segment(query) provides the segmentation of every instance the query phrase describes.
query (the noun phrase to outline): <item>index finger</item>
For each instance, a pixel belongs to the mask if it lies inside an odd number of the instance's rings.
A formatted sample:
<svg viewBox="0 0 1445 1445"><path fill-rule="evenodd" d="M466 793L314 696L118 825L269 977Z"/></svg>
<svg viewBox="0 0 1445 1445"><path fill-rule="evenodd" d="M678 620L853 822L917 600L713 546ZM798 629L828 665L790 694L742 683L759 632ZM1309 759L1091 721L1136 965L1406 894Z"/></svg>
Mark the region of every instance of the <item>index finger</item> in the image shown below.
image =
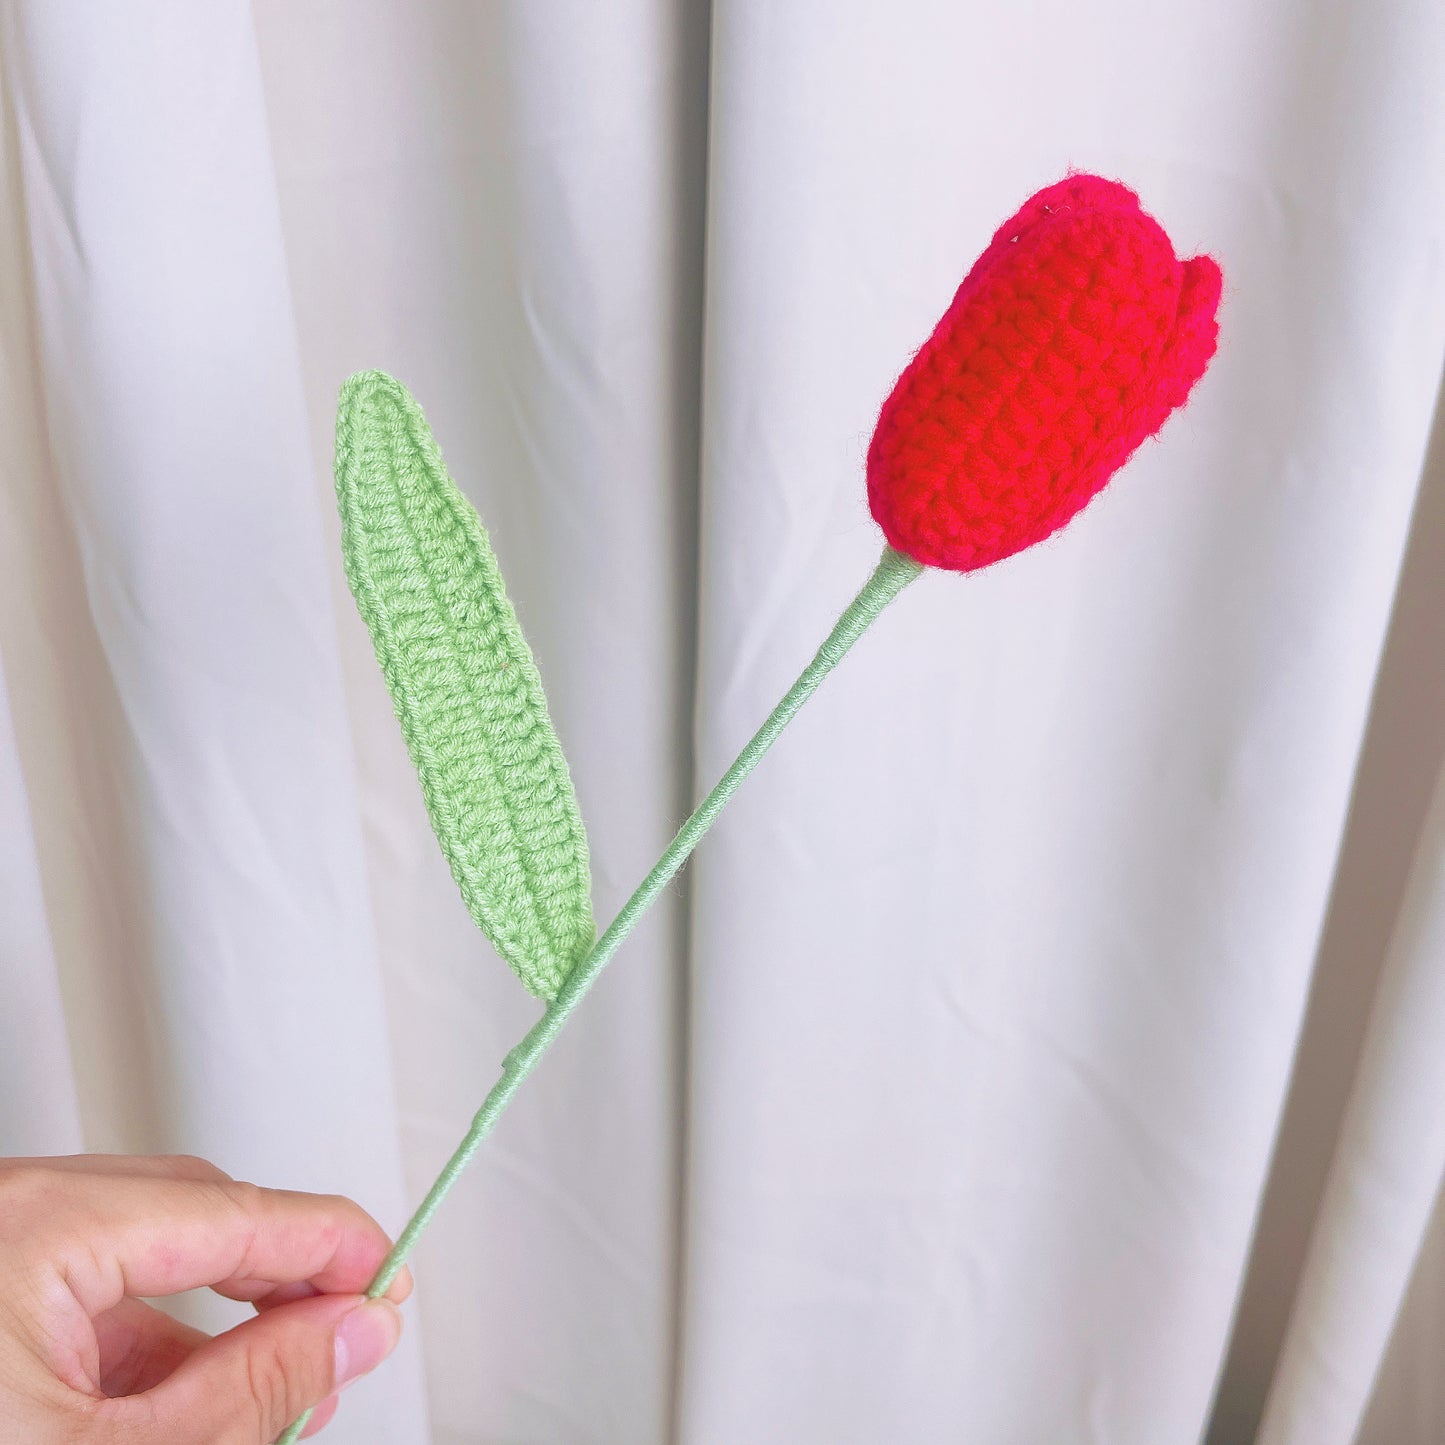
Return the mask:
<svg viewBox="0 0 1445 1445"><path fill-rule="evenodd" d="M208 1285L224 1293L307 1281L321 1293L361 1293L371 1281L391 1246L384 1229L359 1205L344 1197L267 1189L227 1179L191 1179L109 1175L61 1175L41 1169L7 1181L7 1204L22 1203L12 1217L29 1217L15 1246L39 1266L54 1269L70 1292L92 1317L128 1296L156 1297Z"/></svg>

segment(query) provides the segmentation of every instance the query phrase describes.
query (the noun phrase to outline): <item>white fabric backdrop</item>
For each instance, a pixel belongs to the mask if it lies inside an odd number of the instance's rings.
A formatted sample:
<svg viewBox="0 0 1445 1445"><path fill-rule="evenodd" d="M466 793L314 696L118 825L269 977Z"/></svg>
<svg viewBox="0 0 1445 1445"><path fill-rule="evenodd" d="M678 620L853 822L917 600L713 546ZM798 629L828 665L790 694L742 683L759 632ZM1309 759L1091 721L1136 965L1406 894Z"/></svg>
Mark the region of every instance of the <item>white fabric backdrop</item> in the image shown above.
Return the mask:
<svg viewBox="0 0 1445 1445"><path fill-rule="evenodd" d="M1435 646L1397 684L1425 740L1395 748L1375 684L1408 540L1429 627L1443 591L1421 541L1424 461L1445 346L1445 12L1430 0L1011 6L847 3L296 0L5 0L0 309L0 1152L183 1148L264 1183L350 1192L398 1228L536 1010L468 921L433 842L369 646L341 582L328 471L333 396L347 371L382 365L413 388L490 530L548 687L592 838L599 916L608 917L817 643L877 550L860 471L875 407L1000 217L1071 164L1128 179L1185 250L1212 249L1227 273L1222 352L1194 402L1064 537L977 578L921 581L802 715L526 1089L422 1246L405 1355L352 1393L328 1436L352 1445L1050 1442L1424 1445L1445 1435L1445 1399L1424 1366L1444 1347L1445 1246L1421 1250L1445 1158L1440 1052L1445 824L1420 817L1445 741ZM1334 898L1355 898L1377 944L1331 972ZM1391 852L1347 867L1375 777ZM1344 1047L1318 1045L1331 998L1352 1000Z"/></svg>

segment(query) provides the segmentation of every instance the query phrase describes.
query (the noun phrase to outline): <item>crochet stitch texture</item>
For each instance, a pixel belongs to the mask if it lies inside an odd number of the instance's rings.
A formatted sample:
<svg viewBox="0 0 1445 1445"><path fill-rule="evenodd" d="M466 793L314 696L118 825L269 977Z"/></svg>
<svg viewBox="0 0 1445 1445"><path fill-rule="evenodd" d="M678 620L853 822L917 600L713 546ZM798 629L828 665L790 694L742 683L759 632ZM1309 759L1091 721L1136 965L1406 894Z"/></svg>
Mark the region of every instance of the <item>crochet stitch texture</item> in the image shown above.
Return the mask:
<svg viewBox="0 0 1445 1445"><path fill-rule="evenodd" d="M595 938L586 837L567 765L549 718L538 670L515 617L487 536L476 513L452 482L422 412L400 383L380 372L365 372L345 383L338 408L335 473L347 577L373 641L421 786L434 830L472 917L529 990L550 1001Z"/></svg>
<svg viewBox="0 0 1445 1445"><path fill-rule="evenodd" d="M891 545L927 565L965 572L984 567L1044 539L1070 520L1186 398L1216 350L1220 269L1209 255L1179 262L1167 235L1126 186L1094 176L1073 175L1036 193L998 231L965 278L936 328L903 372L882 408L866 461L869 507Z"/></svg>
<svg viewBox="0 0 1445 1445"><path fill-rule="evenodd" d="M929 564L963 571L987 565L1048 536L1077 512L1187 395L1215 350L1220 271L1207 256L1179 263L1167 238L1123 185L1076 175L1037 194L998 232L884 405L867 459L870 505L888 540L877 566L815 654L594 943L585 834L530 652L519 630L481 522L450 480L419 408L397 381L375 372L353 377L343 389L337 424L336 475L347 574L386 677L439 839L473 915L528 987L548 1000L546 1010L508 1054L480 1109L366 1289L368 1298L382 1298L470 1161L624 940L676 875L746 777L875 619ZM312 1416L308 1410L288 1427L276 1445L294 1445Z"/></svg>

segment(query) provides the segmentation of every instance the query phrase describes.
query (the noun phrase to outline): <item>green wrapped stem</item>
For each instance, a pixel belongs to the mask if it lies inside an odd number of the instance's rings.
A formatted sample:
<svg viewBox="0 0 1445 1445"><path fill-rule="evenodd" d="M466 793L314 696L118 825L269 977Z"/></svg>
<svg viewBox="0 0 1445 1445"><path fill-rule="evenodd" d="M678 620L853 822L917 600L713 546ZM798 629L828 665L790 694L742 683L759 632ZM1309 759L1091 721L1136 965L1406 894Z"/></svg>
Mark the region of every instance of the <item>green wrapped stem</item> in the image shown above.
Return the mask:
<svg viewBox="0 0 1445 1445"><path fill-rule="evenodd" d="M485 1099L466 1134L395 1243L366 1292L374 1300L387 1292L436 1212L520 1086L556 1038L569 1017L646 910L673 879L737 789L815 690L887 605L924 570L921 564L888 547L878 565L811 661L711 791L677 832L665 852L582 961L574 968L538 1022L506 1056L499 1079ZM293 1445L309 1418L309 1412L290 1427L276 1445Z"/></svg>

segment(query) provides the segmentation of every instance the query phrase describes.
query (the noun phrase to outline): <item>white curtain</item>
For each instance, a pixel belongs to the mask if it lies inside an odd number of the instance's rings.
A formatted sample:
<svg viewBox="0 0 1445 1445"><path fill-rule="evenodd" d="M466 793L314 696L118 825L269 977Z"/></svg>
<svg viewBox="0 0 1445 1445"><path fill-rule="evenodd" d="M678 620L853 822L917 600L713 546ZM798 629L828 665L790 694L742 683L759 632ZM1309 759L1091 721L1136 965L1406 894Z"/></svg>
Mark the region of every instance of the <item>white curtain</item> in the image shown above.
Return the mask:
<svg viewBox="0 0 1445 1445"><path fill-rule="evenodd" d="M472 927L434 844L379 674L340 575L329 475L333 398L349 371L379 365L410 385L489 529L544 677L590 830L599 916L611 917L687 810L772 705L865 574L880 541L863 505L862 458L877 405L999 219L1071 165L1132 183L1183 251L1212 250L1227 276L1220 354L1193 402L1064 536L976 578L929 576L906 594L799 718L530 1081L421 1247L405 1351L347 1397L329 1438L355 1445L1237 1444L1422 1445L1445 1437L1445 1225L1433 1212L1445 1157L1445 801L1426 809L1445 750L1445 445L1428 449L1445 348L1445 13L1436 0L956 3L861 0L511 0L0 0L0 1153L186 1149L261 1183L348 1192L399 1229L537 1009Z"/></svg>

